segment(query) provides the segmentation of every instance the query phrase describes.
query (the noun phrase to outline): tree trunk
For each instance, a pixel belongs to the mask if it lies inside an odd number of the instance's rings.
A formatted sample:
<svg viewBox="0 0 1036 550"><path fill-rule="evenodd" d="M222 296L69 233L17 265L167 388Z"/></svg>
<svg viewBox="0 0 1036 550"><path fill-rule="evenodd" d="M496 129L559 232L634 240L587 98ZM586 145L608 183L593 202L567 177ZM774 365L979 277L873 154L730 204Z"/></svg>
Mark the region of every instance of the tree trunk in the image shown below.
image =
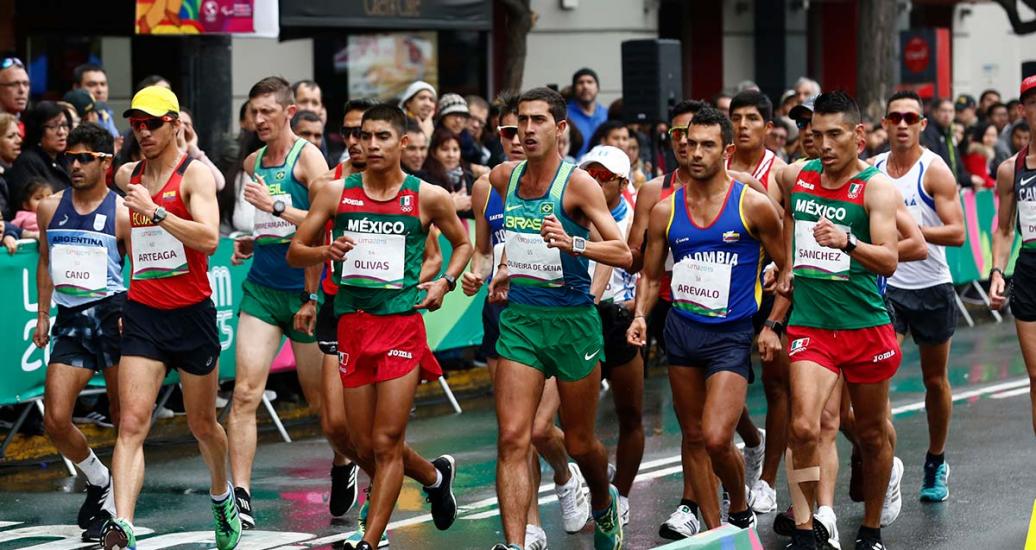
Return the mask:
<svg viewBox="0 0 1036 550"><path fill-rule="evenodd" d="M883 116L885 99L891 94L894 77L893 70L895 66L894 40L898 40L896 21L896 0L862 0L858 6L857 91L857 99L863 114L877 120Z"/></svg>
<svg viewBox="0 0 1036 550"><path fill-rule="evenodd" d="M520 91L522 86L524 67L527 51L527 36L533 25L533 13L530 7L530 0L499 0L505 14L505 25L503 30L506 34L506 47L502 81L500 85L501 90L514 91Z"/></svg>

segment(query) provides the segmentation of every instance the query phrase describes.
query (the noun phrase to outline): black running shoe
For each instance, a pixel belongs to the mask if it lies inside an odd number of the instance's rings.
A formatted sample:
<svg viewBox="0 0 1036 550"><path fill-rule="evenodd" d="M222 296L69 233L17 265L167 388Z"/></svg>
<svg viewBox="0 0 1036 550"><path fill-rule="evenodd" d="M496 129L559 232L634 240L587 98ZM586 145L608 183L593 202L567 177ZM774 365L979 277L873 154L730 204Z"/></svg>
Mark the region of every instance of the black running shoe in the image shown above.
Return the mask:
<svg viewBox="0 0 1036 550"><path fill-rule="evenodd" d="M784 548L788 550L816 550L818 547L815 540L804 533L793 532L791 540Z"/></svg>
<svg viewBox="0 0 1036 550"><path fill-rule="evenodd" d="M863 485L864 481L862 459L857 447L853 446L851 457L851 470L849 490L850 499L854 502L864 502L864 489Z"/></svg>
<svg viewBox="0 0 1036 550"><path fill-rule="evenodd" d="M82 542L101 542L101 538L104 526L111 518L110 513L102 509L97 515L90 520L89 524L81 535Z"/></svg>
<svg viewBox="0 0 1036 550"><path fill-rule="evenodd" d="M80 528L87 529L91 524L91 520L99 514L102 510L105 502L112 490L111 479L109 475L109 482L104 486L99 486L87 484L86 489L87 496L78 513L77 518L77 523Z"/></svg>
<svg viewBox="0 0 1036 550"><path fill-rule="evenodd" d="M855 550L886 550L886 548L882 541L878 540L857 538L855 545Z"/></svg>
<svg viewBox="0 0 1036 550"><path fill-rule="evenodd" d="M791 508L789 507L787 511L779 513L775 517L773 523L773 530L777 535L785 537L792 537L795 531L795 523Z"/></svg>
<svg viewBox="0 0 1036 550"><path fill-rule="evenodd" d="M357 480L358 466L354 463L339 466L333 465L331 471L331 492L329 504L330 515L337 518L345 515L355 504L357 497Z"/></svg>
<svg viewBox="0 0 1036 550"><path fill-rule="evenodd" d="M239 515L243 529L247 530L255 528L255 521L249 493L243 487L236 487L234 490L234 497L237 502Z"/></svg>
<svg viewBox="0 0 1036 550"><path fill-rule="evenodd" d="M457 516L457 505L453 490L453 485L455 470L455 459L449 455L443 455L431 462L442 476L442 481L436 489L425 487L426 501L431 504L433 520L436 527L440 530L446 530L453 524Z"/></svg>

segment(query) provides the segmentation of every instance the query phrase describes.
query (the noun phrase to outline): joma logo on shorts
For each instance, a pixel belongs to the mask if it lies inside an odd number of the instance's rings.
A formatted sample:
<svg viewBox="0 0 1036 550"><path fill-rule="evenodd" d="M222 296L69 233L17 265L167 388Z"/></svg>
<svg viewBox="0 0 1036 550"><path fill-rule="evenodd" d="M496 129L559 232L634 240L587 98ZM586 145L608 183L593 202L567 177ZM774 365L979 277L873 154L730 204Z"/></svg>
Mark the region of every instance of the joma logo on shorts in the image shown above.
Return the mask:
<svg viewBox="0 0 1036 550"><path fill-rule="evenodd" d="M895 350L890 350L878 355L875 355L872 362L876 363L891 358L896 354Z"/></svg>
<svg viewBox="0 0 1036 550"><path fill-rule="evenodd" d="M387 354L388 357L397 357L405 359L413 359L412 353L407 351L392 349Z"/></svg>

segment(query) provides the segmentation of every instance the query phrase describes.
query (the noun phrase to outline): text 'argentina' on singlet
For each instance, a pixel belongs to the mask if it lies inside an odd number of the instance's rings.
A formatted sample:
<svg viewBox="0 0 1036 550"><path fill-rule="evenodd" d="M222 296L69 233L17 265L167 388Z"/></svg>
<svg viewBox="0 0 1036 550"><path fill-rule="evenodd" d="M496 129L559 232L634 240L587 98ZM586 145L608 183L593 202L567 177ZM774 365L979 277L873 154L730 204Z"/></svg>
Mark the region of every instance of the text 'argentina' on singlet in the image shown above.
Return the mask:
<svg viewBox="0 0 1036 550"><path fill-rule="evenodd" d="M725 200L717 216L707 226L699 226L692 218L686 202L686 186L679 189L670 197L671 209L666 238L675 260L671 284L673 300L673 312L693 321L706 324L749 322L758 309L762 295L761 277L762 249L760 241L751 234L742 208L747 186L737 181L731 181Z"/></svg>
<svg viewBox="0 0 1036 550"><path fill-rule="evenodd" d="M84 305L123 291L122 258L116 235L117 195L114 191L109 190L97 208L86 214L78 214L73 203L73 189L68 189L62 195L47 229L50 274L54 285L54 300L59 306L72 307Z"/></svg>
<svg viewBox="0 0 1036 550"><path fill-rule="evenodd" d="M936 227L944 225L936 210L934 198L923 188L924 177L930 165L938 156L928 149L922 148L920 157L909 170L898 178L894 178L888 173L890 152L882 153L875 158L874 166L891 179L904 198L904 203L915 222L921 227ZM946 259L945 246L927 243L928 254L927 259L907 262L899 262L896 272L887 281L889 286L902 289L921 289L941 284L952 283L952 278Z"/></svg>
<svg viewBox="0 0 1036 550"><path fill-rule="evenodd" d="M547 246L540 233L544 216L554 215L571 237L589 238L589 230L570 219L563 209L563 199L574 165L566 162L561 163L546 192L538 198L526 199L519 196L520 182L528 163L522 160L512 171L504 204L505 247L510 278L509 303L546 307L572 307L593 305L588 268L588 259L584 256L575 256Z"/></svg>
<svg viewBox="0 0 1036 550"><path fill-rule="evenodd" d="M865 191L869 180L879 171L870 165L837 189L828 189L821 186L822 168L821 160L811 160L803 166L792 189L790 203L795 226L784 229L793 231L793 308L789 325L836 330L851 330L888 324L890 320L875 275L843 251L819 245L814 236L814 228L821 217L825 217L841 230L854 234L860 242L871 243L869 219L864 203Z"/></svg>
<svg viewBox="0 0 1036 550"><path fill-rule="evenodd" d="M355 243L342 262L335 262L334 268L339 290L335 298L335 313L339 315L360 311L376 315L388 315L412 312L419 296L418 283L423 260L428 229L422 226L419 208L419 193L421 180L411 175L406 176L396 196L386 200L374 200L367 195L363 187L363 173L351 174L345 181L342 194L336 212L333 237L350 236Z"/></svg>
<svg viewBox="0 0 1036 550"><path fill-rule="evenodd" d="M291 240L296 230L295 224L266 212L256 209L254 227L255 247L251 266L246 279L266 287L280 290L301 291L305 285L305 270L287 265L286 254ZM283 163L277 166L266 167L262 164L268 146L261 147L256 154L254 173L262 177L273 200L281 200L286 206L305 210L309 208L308 189L295 178L294 171L298 159L307 142L299 137L289 151Z"/></svg>
<svg viewBox="0 0 1036 550"><path fill-rule="evenodd" d="M1029 169L1025 161L1032 145L1028 145L1017 154L1014 173L1014 189L1017 206L1019 231L1022 239L1022 253L1036 253L1036 168Z"/></svg>
<svg viewBox="0 0 1036 550"><path fill-rule="evenodd" d="M329 258L324 264L324 268L321 275L321 286L326 296L333 296L337 294L338 288L335 280L333 263ZM330 244L334 239L332 234L334 226L334 220L332 217L325 225L325 244ZM333 181L337 181L343 177L345 162L341 162L335 166Z"/></svg>
<svg viewBox="0 0 1036 550"><path fill-rule="evenodd" d="M162 227L152 223L150 217L131 211L132 278L128 294L129 300L159 309L175 309L200 303L212 294L208 276L208 257L200 251L187 247ZM181 187L182 179L192 160L185 154L166 183L158 192L152 195L152 200L171 214L189 221L194 221L182 198ZM140 185L147 161L142 159L133 170L130 181L131 185Z"/></svg>
<svg viewBox="0 0 1036 550"><path fill-rule="evenodd" d="M487 283L492 280L492 275L495 274L497 267L501 262L506 239L506 232L504 226L504 208L503 199L497 191L491 185L489 190L484 208L484 217L489 226L490 242L492 249L492 261L493 263Z"/></svg>

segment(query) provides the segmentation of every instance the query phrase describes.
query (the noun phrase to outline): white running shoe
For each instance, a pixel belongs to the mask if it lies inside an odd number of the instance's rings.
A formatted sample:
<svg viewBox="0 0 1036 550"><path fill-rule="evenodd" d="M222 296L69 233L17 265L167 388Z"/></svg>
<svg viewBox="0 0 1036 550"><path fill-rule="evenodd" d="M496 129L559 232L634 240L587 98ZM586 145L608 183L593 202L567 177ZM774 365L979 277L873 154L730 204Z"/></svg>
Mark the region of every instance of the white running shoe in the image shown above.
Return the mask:
<svg viewBox="0 0 1036 550"><path fill-rule="evenodd" d="M749 495L749 506L757 513L764 514L776 511L777 507L776 492L766 481L760 479L753 485Z"/></svg>
<svg viewBox="0 0 1036 550"><path fill-rule="evenodd" d="M746 484L750 487L754 486L755 482L760 478L762 471L765 454L765 449L766 435L765 430L759 429L760 444L756 447L752 447L744 446L743 453L745 468L745 476Z"/></svg>
<svg viewBox="0 0 1036 550"><path fill-rule="evenodd" d="M679 540L697 535L700 529L700 524L696 515L686 505L680 505L676 509L660 527L659 532L660 537L671 540Z"/></svg>
<svg viewBox="0 0 1036 550"><path fill-rule="evenodd" d="M562 512L563 525L566 532L575 534L584 528L590 516L590 503L585 491L585 482L577 463L568 463L571 476L566 484L561 486L555 485L555 490Z"/></svg>
<svg viewBox="0 0 1036 550"><path fill-rule="evenodd" d="M826 541L818 541L822 546L819 547L828 550L841 550L837 526L837 518L832 508L827 506L820 506L814 514L814 521L819 523L828 535ZM815 528L814 530L815 534L819 530Z"/></svg>
<svg viewBox="0 0 1036 550"><path fill-rule="evenodd" d="M547 550L547 540L545 532L542 527L530 524L526 526L525 537L525 550Z"/></svg>
<svg viewBox="0 0 1036 550"><path fill-rule="evenodd" d="M723 489L720 503L721 523L728 523L729 517L730 500L729 493Z"/></svg>
<svg viewBox="0 0 1036 550"><path fill-rule="evenodd" d="M619 500L619 511L621 522L624 527L629 524L630 517L629 502L628 498L620 495Z"/></svg>
<svg viewBox="0 0 1036 550"><path fill-rule="evenodd" d="M898 517L901 511L902 503L900 487L904 470L904 466L901 460L897 457L893 457L893 461L890 478L882 510L880 524L881 527L886 527L894 522Z"/></svg>

